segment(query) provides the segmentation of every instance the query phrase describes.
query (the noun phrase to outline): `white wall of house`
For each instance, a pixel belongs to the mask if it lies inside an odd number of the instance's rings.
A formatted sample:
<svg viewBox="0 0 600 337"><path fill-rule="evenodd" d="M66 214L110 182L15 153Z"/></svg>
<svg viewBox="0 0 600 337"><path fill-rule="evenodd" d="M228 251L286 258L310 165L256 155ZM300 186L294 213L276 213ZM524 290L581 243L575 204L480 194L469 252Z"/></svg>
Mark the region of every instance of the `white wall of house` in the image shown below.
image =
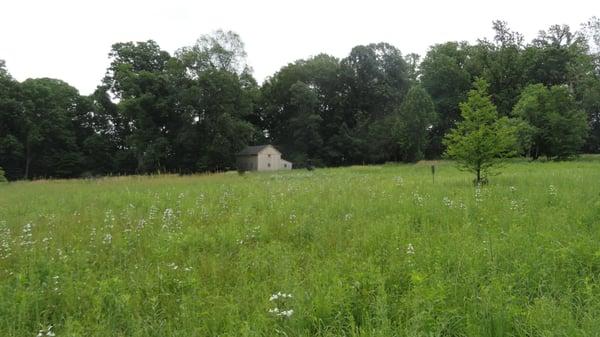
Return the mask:
<svg viewBox="0 0 600 337"><path fill-rule="evenodd" d="M291 170L292 168L292 163L283 159L281 159L279 169L286 170Z"/></svg>
<svg viewBox="0 0 600 337"><path fill-rule="evenodd" d="M281 154L274 148L269 146L264 149L258 153L258 171L272 171L281 169L280 168Z"/></svg>
<svg viewBox="0 0 600 337"><path fill-rule="evenodd" d="M267 146L256 154L244 155L239 155L236 159L238 168L249 171L265 171L288 170L292 170L292 163L281 158L281 154L277 149L272 146Z"/></svg>

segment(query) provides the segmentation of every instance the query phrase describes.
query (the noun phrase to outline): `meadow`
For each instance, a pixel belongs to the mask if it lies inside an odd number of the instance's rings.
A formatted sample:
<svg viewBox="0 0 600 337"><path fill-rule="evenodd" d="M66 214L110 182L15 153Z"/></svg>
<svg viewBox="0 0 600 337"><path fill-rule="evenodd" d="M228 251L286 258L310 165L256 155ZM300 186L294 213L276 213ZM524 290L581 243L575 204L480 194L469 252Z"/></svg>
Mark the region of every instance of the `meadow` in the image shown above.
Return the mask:
<svg viewBox="0 0 600 337"><path fill-rule="evenodd" d="M485 186L474 187L471 174L458 171L450 162L437 163L434 183L429 163L338 168L271 173L230 173L181 177L172 175L22 182L0 185L0 336L86 336L560 336L600 336L600 157L567 162L511 162Z"/></svg>

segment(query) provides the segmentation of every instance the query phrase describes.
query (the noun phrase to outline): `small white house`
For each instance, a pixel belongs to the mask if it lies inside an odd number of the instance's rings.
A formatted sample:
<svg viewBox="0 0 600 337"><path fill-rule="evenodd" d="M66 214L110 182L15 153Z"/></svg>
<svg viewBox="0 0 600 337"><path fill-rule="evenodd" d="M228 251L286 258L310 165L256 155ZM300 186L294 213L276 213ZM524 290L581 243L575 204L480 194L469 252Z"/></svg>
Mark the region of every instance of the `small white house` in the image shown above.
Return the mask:
<svg viewBox="0 0 600 337"><path fill-rule="evenodd" d="M249 171L264 171L287 170L292 170L292 163L281 158L281 153L273 145L260 145L258 146L249 146L236 154L236 161L238 170Z"/></svg>

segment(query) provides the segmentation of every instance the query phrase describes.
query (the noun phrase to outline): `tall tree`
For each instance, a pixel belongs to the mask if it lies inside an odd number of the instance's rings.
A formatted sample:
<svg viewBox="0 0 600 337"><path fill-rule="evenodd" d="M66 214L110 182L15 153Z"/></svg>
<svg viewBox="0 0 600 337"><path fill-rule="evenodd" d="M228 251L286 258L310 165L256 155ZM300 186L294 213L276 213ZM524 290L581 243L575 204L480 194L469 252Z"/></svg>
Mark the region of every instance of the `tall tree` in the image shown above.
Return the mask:
<svg viewBox="0 0 600 337"><path fill-rule="evenodd" d="M181 125L180 111L176 109L177 105L176 93L178 89L173 78L179 69L175 61L153 41L135 43L131 42L114 44L110 54L111 64L104 79L104 86L119 100L118 109L121 118L126 120L127 146L136 159L136 170L140 172L148 172L172 168L171 162L172 156L172 143Z"/></svg>
<svg viewBox="0 0 600 337"><path fill-rule="evenodd" d="M436 115L433 101L426 91L420 85L414 85L408 92L399 110L398 133L399 143L402 153L402 160L412 162L420 160L424 157L424 153L429 141L431 130L436 120Z"/></svg>
<svg viewBox="0 0 600 337"><path fill-rule="evenodd" d="M23 142L24 135L23 124L23 106L20 97L20 85L7 71L4 61L0 59L0 166L4 167L7 177L12 180L23 177L24 173L24 169L23 165L25 156L25 148Z"/></svg>
<svg viewBox="0 0 600 337"><path fill-rule="evenodd" d="M459 110L459 103L465 99L468 91L471 86L472 76L468 68L468 52L469 46L465 43L448 42L448 43L436 45L431 48L423 60L420 66L421 75L420 79L423 86L432 98L439 118L432 131L432 140L429 147L428 154L433 157L438 156L443 152L443 146L442 141L443 137L460 117Z"/></svg>
<svg viewBox="0 0 600 337"><path fill-rule="evenodd" d="M195 45L182 48L176 52L177 62L182 65L185 83L180 102L184 119L189 121L178 135L177 148L181 150L188 170L219 170L233 167L235 160L235 153L254 140L258 133L251 122L260 120L255 114L255 104L258 97L258 86L251 74L251 69L247 66L244 45L239 36L232 32L217 31L210 35L204 35L197 40Z"/></svg>
<svg viewBox="0 0 600 337"><path fill-rule="evenodd" d="M261 88L261 102L260 106L261 128L268 131L269 136L267 140L282 148L289 157L301 163L309 158L316 164L336 165L344 161L346 145L341 142L335 141L345 120L341 105L342 101L340 75L340 63L338 59L328 55L321 54L306 60L299 60L284 67L273 76L267 79ZM303 139L307 142L305 146L299 138Z"/></svg>
<svg viewBox="0 0 600 337"><path fill-rule="evenodd" d="M532 126L530 136L532 140L530 155L535 159L542 155L552 158L565 159L577 154L583 146L588 131L588 127L585 113L579 108L566 85L546 87L542 84L529 85L523 92L514 109L514 115L522 119Z"/></svg>
<svg viewBox="0 0 600 337"><path fill-rule="evenodd" d="M24 179L40 176L53 177L70 177L79 175L83 169L82 160L82 155L79 149L75 132L76 115L80 102L80 97L76 89L61 80L43 78L41 79L28 79L22 83L23 116L22 120L23 134L22 143L24 147L25 160L24 167Z"/></svg>
<svg viewBox="0 0 600 337"><path fill-rule="evenodd" d="M487 183L487 177L491 171L501 163L503 159L515 155L517 150L517 129L506 117L498 118L498 112L487 91L489 86L485 80L478 78L474 84L474 89L469 92L467 100L460 105L462 119L446 136L443 141L447 148L445 154L449 158L456 160L459 167L475 174L475 184Z"/></svg>
<svg viewBox="0 0 600 337"><path fill-rule="evenodd" d="M341 61L341 73L344 116L344 122L350 131L350 135L353 140L349 144L349 148L344 152L355 154L350 158L350 162L359 163L372 163L396 159L392 151L381 151L380 149L395 143L394 133L385 131L390 118L398 109L410 85L408 74L409 68L400 51L396 48L386 43L379 43L353 47L349 56Z"/></svg>

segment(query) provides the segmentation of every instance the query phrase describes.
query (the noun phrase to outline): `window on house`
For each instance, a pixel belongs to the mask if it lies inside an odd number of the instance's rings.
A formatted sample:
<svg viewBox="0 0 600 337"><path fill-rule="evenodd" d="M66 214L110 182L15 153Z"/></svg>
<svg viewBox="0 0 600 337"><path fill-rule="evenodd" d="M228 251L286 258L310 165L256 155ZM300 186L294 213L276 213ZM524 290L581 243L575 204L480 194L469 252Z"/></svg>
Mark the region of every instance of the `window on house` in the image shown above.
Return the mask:
<svg viewBox="0 0 600 337"><path fill-rule="evenodd" d="M268 158L271 158L271 154L268 154Z"/></svg>
<svg viewBox="0 0 600 337"><path fill-rule="evenodd" d="M266 165L269 167L271 167L271 164L269 163Z"/></svg>

